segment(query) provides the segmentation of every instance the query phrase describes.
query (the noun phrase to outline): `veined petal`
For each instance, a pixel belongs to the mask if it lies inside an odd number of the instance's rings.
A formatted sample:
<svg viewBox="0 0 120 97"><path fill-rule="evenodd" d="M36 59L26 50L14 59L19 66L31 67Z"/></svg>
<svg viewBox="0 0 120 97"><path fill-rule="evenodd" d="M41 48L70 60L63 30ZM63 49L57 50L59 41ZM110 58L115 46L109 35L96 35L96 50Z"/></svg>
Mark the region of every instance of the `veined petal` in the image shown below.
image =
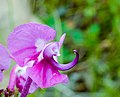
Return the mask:
<svg viewBox="0 0 120 97"><path fill-rule="evenodd" d="M8 88L9 90L14 91L15 85L19 90L19 92L22 92L22 90L25 84L28 77L28 75L26 71L26 67L23 68L18 65L15 65L12 70L10 74L10 78ZM29 93L33 93L38 87L36 83L32 82L31 87L30 85ZM30 65L33 65L31 63L33 62L31 62Z"/></svg>
<svg viewBox="0 0 120 97"><path fill-rule="evenodd" d="M17 66L16 64L12 69L10 73L10 76L8 88L9 90L14 91L14 88L16 84L16 80L17 74L16 72Z"/></svg>
<svg viewBox="0 0 120 97"><path fill-rule="evenodd" d="M10 64L10 58L9 54L8 54L6 49L0 44L0 70L3 70L1 71L6 70L9 68Z"/></svg>
<svg viewBox="0 0 120 97"><path fill-rule="evenodd" d="M12 58L16 61L18 65L23 66L24 66L24 61L25 63L26 58L30 58L35 56L36 58L36 56L43 48L46 43L46 42L50 41L54 39L56 35L56 31L48 26L42 24L32 23L28 23L26 24L21 25L17 27L16 27L12 33L10 35L8 39L8 47L11 53Z"/></svg>
<svg viewBox="0 0 120 97"><path fill-rule="evenodd" d="M30 76L32 80L41 88L47 88L55 85L61 83L67 83L68 82L68 78L67 75L61 74L59 73L57 69L52 66L47 62L45 62L47 61L43 59L43 60L36 64L32 67L27 69L28 74L29 78Z"/></svg>
<svg viewBox="0 0 120 97"><path fill-rule="evenodd" d="M37 84L34 82L32 82L30 87L29 90L29 94L33 93L39 88Z"/></svg>
<svg viewBox="0 0 120 97"><path fill-rule="evenodd" d="M1 82L3 78L3 74L2 71L7 70L9 68L10 64L10 59L9 55L4 47L0 44L0 82Z"/></svg>

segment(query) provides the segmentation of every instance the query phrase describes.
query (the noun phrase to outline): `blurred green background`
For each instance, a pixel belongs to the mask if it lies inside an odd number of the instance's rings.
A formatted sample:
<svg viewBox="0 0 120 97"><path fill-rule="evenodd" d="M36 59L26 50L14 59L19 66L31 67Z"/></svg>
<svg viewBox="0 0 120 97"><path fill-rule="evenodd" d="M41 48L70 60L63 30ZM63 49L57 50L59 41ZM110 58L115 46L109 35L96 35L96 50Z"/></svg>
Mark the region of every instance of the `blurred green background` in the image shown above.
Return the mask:
<svg viewBox="0 0 120 97"><path fill-rule="evenodd" d="M3 3L0 3L0 43L6 45L8 35L12 31L15 26L25 23L30 22L34 22L43 23L48 25L53 28L57 31L57 35L56 40L57 41L63 33L67 33L63 47L61 51L61 55L58 62L65 63L70 62L75 56L73 53L74 48L79 51L80 57L79 64L78 62L77 66L70 70L62 73L68 74L70 80L67 85L58 85L55 87L43 90L39 89L34 93L27 97L120 97L120 0L0 0ZM5 87L8 80L8 72L5 72L6 77L2 83L0 83L0 87Z"/></svg>

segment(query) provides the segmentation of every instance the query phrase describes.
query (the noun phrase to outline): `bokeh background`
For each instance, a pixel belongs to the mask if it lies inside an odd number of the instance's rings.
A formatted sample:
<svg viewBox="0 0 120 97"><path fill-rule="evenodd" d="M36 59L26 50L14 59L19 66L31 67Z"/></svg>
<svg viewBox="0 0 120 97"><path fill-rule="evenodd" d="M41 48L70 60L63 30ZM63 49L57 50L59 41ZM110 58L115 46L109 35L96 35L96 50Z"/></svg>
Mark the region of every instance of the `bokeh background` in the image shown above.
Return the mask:
<svg viewBox="0 0 120 97"><path fill-rule="evenodd" d="M46 24L53 28L57 31L57 36L55 40L57 41L63 33L67 33L63 47L61 50L61 55L58 62L65 63L70 62L75 56L72 51L76 48L79 52L80 56L79 64L78 62L77 66L70 70L62 73L68 74L70 80L67 85L58 85L54 87L47 89L43 90L39 89L34 93L27 97L120 97L120 0L0 0L0 43L6 46L7 42L7 38L10 32L18 25L29 22L34 22ZM0 88L5 88L8 84L10 68L5 74L5 78L1 84L0 82Z"/></svg>

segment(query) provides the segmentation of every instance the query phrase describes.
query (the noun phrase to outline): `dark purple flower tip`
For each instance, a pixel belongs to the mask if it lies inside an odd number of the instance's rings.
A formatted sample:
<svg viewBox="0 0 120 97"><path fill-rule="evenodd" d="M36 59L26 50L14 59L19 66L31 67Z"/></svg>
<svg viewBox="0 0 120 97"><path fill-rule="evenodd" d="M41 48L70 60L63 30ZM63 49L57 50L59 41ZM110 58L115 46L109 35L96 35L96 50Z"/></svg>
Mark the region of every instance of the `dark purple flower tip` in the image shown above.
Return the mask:
<svg viewBox="0 0 120 97"><path fill-rule="evenodd" d="M56 45L57 47L57 42L55 46L55 43L52 44L48 45L45 49L43 53L43 57L44 57L47 62L48 60L48 62L59 70L63 71L68 70L74 67L77 63L79 59L79 55L77 51L78 50L74 50L74 52L76 55L76 56L73 61L67 64L60 64L54 60L53 56L56 56L55 52L56 53L55 51L54 53L53 47L54 49Z"/></svg>

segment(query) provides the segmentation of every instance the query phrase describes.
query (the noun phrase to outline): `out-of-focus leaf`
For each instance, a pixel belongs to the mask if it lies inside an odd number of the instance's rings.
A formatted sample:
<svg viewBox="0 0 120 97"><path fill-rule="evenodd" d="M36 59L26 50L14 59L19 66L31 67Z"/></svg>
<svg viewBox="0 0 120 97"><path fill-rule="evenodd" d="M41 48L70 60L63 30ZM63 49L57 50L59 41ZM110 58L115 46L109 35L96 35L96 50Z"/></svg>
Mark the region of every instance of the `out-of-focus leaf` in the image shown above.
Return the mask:
<svg viewBox="0 0 120 97"><path fill-rule="evenodd" d="M72 37L73 41L76 45L81 45L83 43L84 39L83 31L82 33L80 30L76 29L77 30L73 30L69 33L71 33L70 36Z"/></svg>
<svg viewBox="0 0 120 97"><path fill-rule="evenodd" d="M91 17L95 15L96 14L95 10L96 11L94 7L89 7L85 9L84 10L84 15L87 17Z"/></svg>

